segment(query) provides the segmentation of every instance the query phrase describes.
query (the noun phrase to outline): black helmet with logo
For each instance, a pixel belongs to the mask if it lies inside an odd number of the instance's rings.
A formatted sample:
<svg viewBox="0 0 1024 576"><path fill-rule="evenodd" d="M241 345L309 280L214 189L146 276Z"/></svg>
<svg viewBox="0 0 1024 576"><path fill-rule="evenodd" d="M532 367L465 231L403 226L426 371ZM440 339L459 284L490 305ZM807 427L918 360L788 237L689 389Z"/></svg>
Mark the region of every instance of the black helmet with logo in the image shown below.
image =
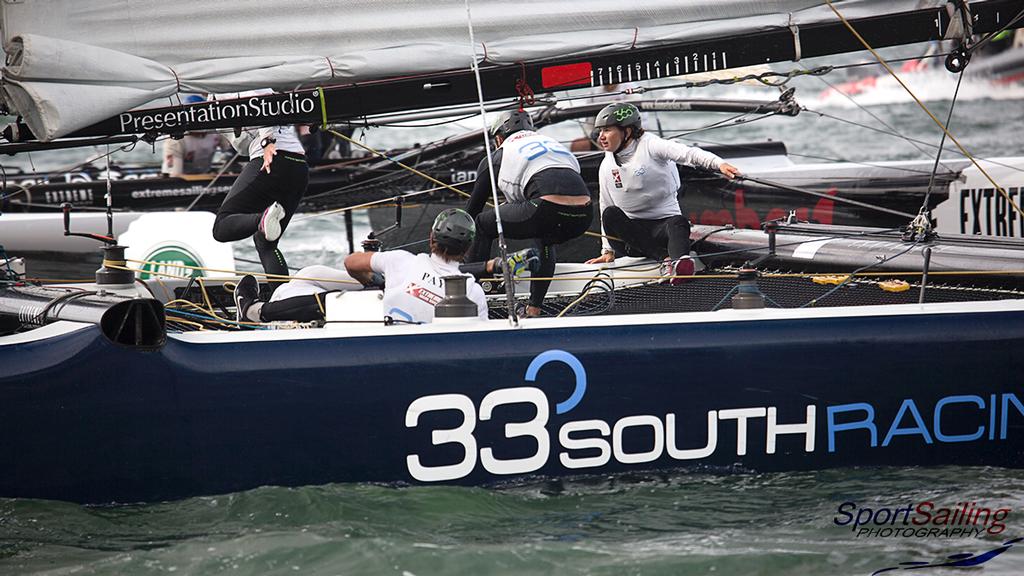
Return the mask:
<svg viewBox="0 0 1024 576"><path fill-rule="evenodd" d="M440 213L435 219L431 229L431 237L436 243L452 252L461 254L467 251L475 238L475 221L467 212L456 208L451 208Z"/></svg>
<svg viewBox="0 0 1024 576"><path fill-rule="evenodd" d="M534 130L534 125L532 119L529 113L521 110L509 110L501 113L491 127L489 132L491 137L501 136L505 138L518 131L523 130Z"/></svg>
<svg viewBox="0 0 1024 576"><path fill-rule="evenodd" d="M627 103L621 102L607 105L597 115L594 124L595 128L601 128L609 126L618 126L623 128L632 126L636 129L642 129L642 123L639 109L635 105Z"/></svg>

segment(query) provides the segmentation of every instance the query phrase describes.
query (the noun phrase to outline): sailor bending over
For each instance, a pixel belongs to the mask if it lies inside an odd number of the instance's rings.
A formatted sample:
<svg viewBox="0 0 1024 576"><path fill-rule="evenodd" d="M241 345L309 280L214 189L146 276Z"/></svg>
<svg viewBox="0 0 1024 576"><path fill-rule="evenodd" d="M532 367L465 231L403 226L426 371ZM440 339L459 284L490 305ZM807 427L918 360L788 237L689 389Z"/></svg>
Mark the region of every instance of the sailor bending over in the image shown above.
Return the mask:
<svg viewBox="0 0 1024 576"><path fill-rule="evenodd" d="M414 254L401 250L353 253L345 259L346 272L323 266L313 266L301 269L297 275L317 280L291 280L276 290L269 302L258 301L258 285L255 277L248 275L241 280L235 290L236 313L239 321L262 322L278 320L306 321L325 320L324 294L331 291L348 290L361 290L363 286L379 285L382 276L384 285L383 303L385 316L407 323L428 323L434 320L435 306L445 297L444 276L460 275L459 265L474 239L475 227L473 219L463 210L448 209L437 216L432 226L430 238L430 254ZM467 297L477 305L478 319L485 320L489 317L484 291L471 277L467 281ZM360 284L353 283L352 279L358 280Z"/></svg>
<svg viewBox="0 0 1024 576"><path fill-rule="evenodd" d="M516 239L533 239L541 261L535 276L549 278L554 274L556 261L555 246L583 234L589 227L593 218L591 200L575 156L558 141L533 131L534 126L528 113L521 111L508 111L499 116L490 132L498 148L492 158L497 173L496 184L507 200L499 209L505 236ZM493 241L498 236L495 210L482 211L491 194L488 162L485 157L478 166L477 179L466 209L475 217L478 235L468 258L472 265L463 266L464 271L482 275L483 270L470 270L471 266L481 267L489 257ZM529 304L525 316L540 316L542 304L551 280L531 282Z"/></svg>
<svg viewBox="0 0 1024 576"><path fill-rule="evenodd" d="M233 143L241 151L246 150L250 159L234 183L217 212L212 234L218 242L238 241L252 236L265 273L288 276L288 269L284 256L278 249L278 242L305 193L308 181L308 168L303 148L293 126L271 126L245 133ZM238 94L241 97L269 94L269 89Z"/></svg>
<svg viewBox="0 0 1024 576"><path fill-rule="evenodd" d="M669 276L688 276L694 273L694 262L688 258L690 246L690 223L680 210L677 194L681 184L677 164L687 164L722 173L729 178L739 175L739 170L712 153L644 132L639 111L633 104L616 103L607 106L596 116L595 127L601 130L597 143L606 153L599 169L603 254L586 262L593 263L613 262L617 255L641 256L664 261L663 273Z"/></svg>

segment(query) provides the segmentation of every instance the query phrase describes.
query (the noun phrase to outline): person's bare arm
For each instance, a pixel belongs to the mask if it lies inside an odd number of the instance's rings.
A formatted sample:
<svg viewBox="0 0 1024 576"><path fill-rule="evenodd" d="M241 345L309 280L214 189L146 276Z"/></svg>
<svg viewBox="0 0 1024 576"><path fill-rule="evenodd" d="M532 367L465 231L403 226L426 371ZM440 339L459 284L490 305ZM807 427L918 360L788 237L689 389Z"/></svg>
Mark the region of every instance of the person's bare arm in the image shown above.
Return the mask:
<svg viewBox="0 0 1024 576"><path fill-rule="evenodd" d="M344 262L345 268L351 276L364 285L368 285L372 283L373 271L371 264L373 252L356 252L347 256Z"/></svg>

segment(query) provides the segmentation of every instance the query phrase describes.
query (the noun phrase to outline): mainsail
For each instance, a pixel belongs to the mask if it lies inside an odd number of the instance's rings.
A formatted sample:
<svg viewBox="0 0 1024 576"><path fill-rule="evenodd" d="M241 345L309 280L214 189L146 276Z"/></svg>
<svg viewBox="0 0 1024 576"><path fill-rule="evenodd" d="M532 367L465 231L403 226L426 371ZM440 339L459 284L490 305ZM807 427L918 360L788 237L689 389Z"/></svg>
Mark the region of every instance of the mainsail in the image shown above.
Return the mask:
<svg viewBox="0 0 1024 576"><path fill-rule="evenodd" d="M106 135L124 133L176 133L192 128L256 125L286 121L325 122L396 110L456 104L476 98L466 69L473 53L466 34L464 1L450 0L419 4L401 0L367 2L251 0L245 2L89 0L26 0L2 5L2 31L9 62L3 71L2 97L7 110L20 116L37 140L47 141L68 135ZM513 96L525 88L544 90L584 87L737 67L859 49L830 8L818 0L773 0L746 1L656 0L637 8L608 0L536 0L512 4L495 0L472 2L480 63L487 81L486 98ZM962 36L962 27L953 5L942 0L837 0L834 4L877 46ZM250 101L201 106L183 113L173 96L193 92L221 93L267 87L299 92ZM1020 10L1020 0L987 0L970 3L974 32L998 30ZM172 106L139 116L122 114L163 98Z"/></svg>

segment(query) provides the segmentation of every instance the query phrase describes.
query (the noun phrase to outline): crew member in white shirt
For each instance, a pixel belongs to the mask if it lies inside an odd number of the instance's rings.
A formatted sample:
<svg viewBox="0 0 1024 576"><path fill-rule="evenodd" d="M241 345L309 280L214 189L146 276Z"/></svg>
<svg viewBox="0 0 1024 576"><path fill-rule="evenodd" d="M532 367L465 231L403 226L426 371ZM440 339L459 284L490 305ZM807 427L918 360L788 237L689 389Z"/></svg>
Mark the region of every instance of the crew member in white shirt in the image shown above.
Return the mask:
<svg viewBox="0 0 1024 576"><path fill-rule="evenodd" d="M304 151L293 126L269 126L242 133L251 137L234 143L241 153L246 150L250 159L234 183L217 212L213 230L214 239L221 242L237 241L252 236L262 265L267 274L288 276L288 269L284 256L277 248L278 242L304 195L308 182L308 167ZM273 94L271 90L259 90L236 95L241 98ZM272 284L280 281L271 279Z"/></svg>
<svg viewBox="0 0 1024 576"><path fill-rule="evenodd" d="M188 175L207 174L211 173L211 166L213 158L218 150L230 148L230 144L226 137L215 131L193 131L185 133L182 138L168 138L163 141L163 158L161 173L171 177L180 177ZM206 101L201 95L189 95L184 99L183 104L194 104Z"/></svg>
<svg viewBox="0 0 1024 576"><path fill-rule="evenodd" d="M663 274L670 276L691 276L694 272L694 263L688 258L690 246L690 223L680 210L677 195L681 185L677 164L687 164L720 173L731 179L739 175L739 170L712 153L644 132L639 111L633 104L613 103L601 110L595 119L595 127L600 129L598 144L606 153L599 169L603 253L586 263L611 263L617 255L641 256L664 261ZM684 280L674 277L671 281L674 285Z"/></svg>
<svg viewBox="0 0 1024 576"><path fill-rule="evenodd" d="M352 253L345 259L345 272L324 266L314 266L301 269L297 276L310 278L292 280L280 287L267 302L258 301L258 285L255 277L248 275L241 280L235 290L236 313L240 321L263 322L278 320L311 321L324 319L325 311L323 295L330 291L358 289L379 283L379 276L383 277L384 287L383 303L385 316L403 323L430 323L434 320L435 306L445 297L444 276L467 275L467 297L477 305L478 319L485 320L489 317L485 293L471 276L460 272L459 265L475 237L475 222L467 213L458 209L448 209L437 216L431 229L429 254L413 254L403 250Z"/></svg>

